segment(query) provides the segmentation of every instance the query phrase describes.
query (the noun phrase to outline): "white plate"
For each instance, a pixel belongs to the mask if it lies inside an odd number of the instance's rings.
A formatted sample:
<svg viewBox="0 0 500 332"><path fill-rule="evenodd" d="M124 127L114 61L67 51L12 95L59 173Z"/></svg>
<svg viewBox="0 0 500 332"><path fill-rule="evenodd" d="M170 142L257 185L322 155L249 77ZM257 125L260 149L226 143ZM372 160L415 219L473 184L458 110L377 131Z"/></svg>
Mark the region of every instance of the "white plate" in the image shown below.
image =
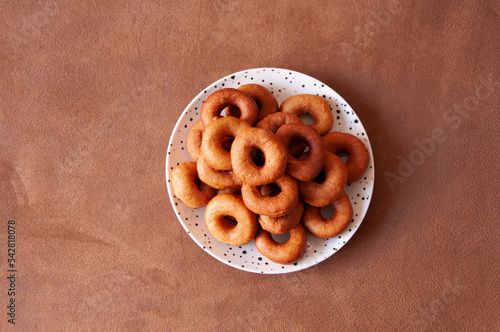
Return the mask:
<svg viewBox="0 0 500 332"><path fill-rule="evenodd" d="M359 227L368 209L372 196L374 181L374 169L373 156L368 137L363 126L353 110L340 95L320 81L307 75L291 70L275 68L255 68L231 74L213 83L195 97L180 116L172 133L169 144L166 159L166 176L169 195L173 208L179 221L192 239L206 252L223 263L244 271L268 274L288 273L301 270L316 265L336 253L354 234ZM334 117L334 125L332 131L346 132L357 136L364 142L370 154L370 164L362 179L347 186L345 190L351 200L354 215L352 221L346 229L340 236L326 240L308 234L308 245L303 258L293 265L283 265L272 262L259 253L255 246L253 241L245 246L236 247L218 242L208 231L204 219L205 208L195 209L189 208L174 195L170 179L173 169L179 164L185 161L192 160L187 150L186 142L189 129L200 117L201 103L212 93L221 88L236 88L242 84L254 83L262 85L269 89L277 99L279 104L287 98L293 95L303 93L321 95L329 101Z"/></svg>

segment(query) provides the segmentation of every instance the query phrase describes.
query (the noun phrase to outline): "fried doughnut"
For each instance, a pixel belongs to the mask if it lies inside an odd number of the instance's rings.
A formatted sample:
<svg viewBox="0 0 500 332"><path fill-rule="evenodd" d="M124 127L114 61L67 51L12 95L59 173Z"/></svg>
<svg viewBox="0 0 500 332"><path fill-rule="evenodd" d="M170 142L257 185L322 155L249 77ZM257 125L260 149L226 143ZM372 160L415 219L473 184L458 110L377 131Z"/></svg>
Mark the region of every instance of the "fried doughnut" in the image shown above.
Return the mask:
<svg viewBox="0 0 500 332"><path fill-rule="evenodd" d="M209 232L219 241L234 246L241 246L247 244L253 240L258 230L258 225L257 216L246 207L242 199L238 196L231 194L221 194L214 197L208 204L205 211L205 221Z"/></svg>
<svg viewBox="0 0 500 332"><path fill-rule="evenodd" d="M307 204L318 207L322 207L327 205L338 198L343 191L347 180L347 168L340 158L336 155L330 152L325 152L325 156L321 172L315 179L305 182L300 182L299 184L300 196Z"/></svg>
<svg viewBox="0 0 500 332"><path fill-rule="evenodd" d="M175 167L172 173L172 183L174 194L189 207L196 209L205 206L216 193L216 190L200 181L198 176L195 162L191 161L186 161Z"/></svg>
<svg viewBox="0 0 500 332"><path fill-rule="evenodd" d="M194 125L190 129L188 133L187 140L187 148L188 152L193 160L197 161L200 153L202 138L204 127L203 123L200 118L200 120L196 121Z"/></svg>
<svg viewBox="0 0 500 332"><path fill-rule="evenodd" d="M224 148L224 142L228 137L233 138L237 136L240 131L252 127L247 122L231 116L226 116L210 122L205 128L203 135L201 147L201 151L205 157L205 161L214 168L218 170L228 170L232 169L231 158L231 153Z"/></svg>
<svg viewBox="0 0 500 332"><path fill-rule="evenodd" d="M256 127L270 130L274 133L278 132L277 131L282 125L290 123L296 123L303 124L303 121L299 117L295 115L290 113L280 112L275 113L271 114L259 121L256 125Z"/></svg>
<svg viewBox="0 0 500 332"><path fill-rule="evenodd" d="M215 169L207 163L206 163L204 154L200 154L197 163L197 170L200 180L207 184L211 187L217 189L222 189L230 187L241 186L243 182L236 176L232 170L224 171Z"/></svg>
<svg viewBox="0 0 500 332"><path fill-rule="evenodd" d="M298 94L290 97L283 101L280 107L281 112L291 113L299 117L305 113L309 113L314 117L315 121L312 127L316 129L321 136L329 132L333 126L333 115L330 108L330 105L326 99L320 96L309 94Z"/></svg>
<svg viewBox="0 0 500 332"><path fill-rule="evenodd" d="M260 215L258 219L259 223L263 229L273 234L283 234L288 232L295 227L300 223L304 208L303 200L299 199L293 210L288 214L284 216L280 217L272 217Z"/></svg>
<svg viewBox="0 0 500 332"><path fill-rule="evenodd" d="M245 92L232 88L226 88L215 91L203 102L201 109L201 118L204 125L207 126L213 120L221 117L220 114L227 106L233 105L239 108L241 114L240 119L247 122L252 125L256 124L258 117L258 108L256 102L249 97Z"/></svg>
<svg viewBox="0 0 500 332"><path fill-rule="evenodd" d="M308 181L314 179L320 172L323 164L324 156L324 151L323 140L316 130L310 126L305 124L283 124L278 130L276 134L283 143L287 151L290 151L290 146L294 141L299 140L305 141L309 148L309 152L305 158L298 159L289 153L286 172L300 181Z"/></svg>
<svg viewBox="0 0 500 332"><path fill-rule="evenodd" d="M246 84L237 88L237 90L243 91L253 99L256 103L259 109L258 114L257 121L261 120L270 114L272 114L278 111L278 103L276 99L272 93L266 88L258 84ZM241 111L235 106L230 106L225 109L227 115L238 117Z"/></svg>
<svg viewBox="0 0 500 332"><path fill-rule="evenodd" d="M370 158L368 150L361 140L356 136L346 133L336 132L332 132L323 136L324 145L326 150L336 154L344 152L348 154L348 159L346 163L348 173L347 184L351 183L360 179L368 167Z"/></svg>
<svg viewBox="0 0 500 332"><path fill-rule="evenodd" d="M219 189L217 192L217 194L229 193L232 194L236 195L241 196L241 186L235 186L233 187L228 187L223 189Z"/></svg>
<svg viewBox="0 0 500 332"><path fill-rule="evenodd" d="M264 196L261 191L261 186L254 186L243 182L241 193L246 206L253 212L257 214L273 217L280 217L290 213L297 204L299 195L299 187L296 179L290 176L285 174L271 183L279 188L279 192L275 195Z"/></svg>
<svg viewBox="0 0 500 332"><path fill-rule="evenodd" d="M233 142L231 150L231 160L234 173L246 184L251 185L258 186L274 182L285 173L287 165L287 152L280 139L269 130L252 127L243 130L237 135ZM263 166L258 166L252 159L252 153L256 150L262 152L263 158Z"/></svg>
<svg viewBox="0 0 500 332"><path fill-rule="evenodd" d="M275 241L270 233L264 229L260 229L255 238L255 246L259 252L273 262L280 264L291 264L299 260L303 255L307 246L307 232L300 222L297 226L289 231L290 237L286 243L279 243Z"/></svg>
<svg viewBox="0 0 500 332"><path fill-rule="evenodd" d="M297 116L290 113L281 112L277 112L269 115L257 123L255 127L271 130L274 134L283 125L289 123L296 123L303 124L303 121ZM304 151L307 146L303 141L297 141L290 144L289 153L297 159Z"/></svg>
<svg viewBox="0 0 500 332"><path fill-rule="evenodd" d="M344 191L337 200L330 203L335 210L334 215L326 219L322 216L320 207L315 207L305 204L302 221L309 232L315 236L325 239L334 237L342 233L352 219L353 215L353 209L348 196Z"/></svg>

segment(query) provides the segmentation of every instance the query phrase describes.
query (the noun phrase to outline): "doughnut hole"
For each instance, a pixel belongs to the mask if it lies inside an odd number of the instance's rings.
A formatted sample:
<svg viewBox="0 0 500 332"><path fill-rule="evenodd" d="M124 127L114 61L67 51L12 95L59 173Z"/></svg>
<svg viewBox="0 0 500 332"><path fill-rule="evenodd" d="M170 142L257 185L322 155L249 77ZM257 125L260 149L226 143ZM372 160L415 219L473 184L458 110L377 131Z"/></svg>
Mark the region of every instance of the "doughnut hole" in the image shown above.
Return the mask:
<svg viewBox="0 0 500 332"><path fill-rule="evenodd" d="M279 195L281 192L282 191L280 187L274 183L269 183L271 184L268 184L261 186L260 191L262 196L267 197L273 197Z"/></svg>
<svg viewBox="0 0 500 332"><path fill-rule="evenodd" d="M226 115L230 115L236 117L236 118L240 118L241 116L241 110L237 107L232 105L232 106L227 107L224 111Z"/></svg>
<svg viewBox="0 0 500 332"><path fill-rule="evenodd" d="M234 140L234 137L232 136L224 136L222 140L222 147L225 151L230 152L232 144Z"/></svg>
<svg viewBox="0 0 500 332"><path fill-rule="evenodd" d="M200 190L202 190L205 184L200 180L198 176L195 179L195 183L197 188Z"/></svg>
<svg viewBox="0 0 500 332"><path fill-rule="evenodd" d="M271 234L271 237L278 243L282 244L288 242L290 238L290 234L288 231L287 233L281 234Z"/></svg>
<svg viewBox="0 0 500 332"><path fill-rule="evenodd" d="M236 226L237 224L237 220L233 217L229 215L225 215L224 218L224 219L229 225Z"/></svg>
<svg viewBox="0 0 500 332"><path fill-rule="evenodd" d="M323 170L321 170L319 174L313 179L313 183L314 182L318 184L322 184L321 183L325 182L326 178L326 176Z"/></svg>
<svg viewBox="0 0 500 332"><path fill-rule="evenodd" d="M253 147L250 152L251 156L250 157L253 162L256 166L260 167L264 166L265 162L265 156L262 150L256 147Z"/></svg>
<svg viewBox="0 0 500 332"><path fill-rule="evenodd" d="M309 125L313 125L316 121L315 117L309 112L305 112L299 117L305 124Z"/></svg>
<svg viewBox="0 0 500 332"><path fill-rule="evenodd" d="M335 209L331 204L321 208L320 211L321 217L326 220L332 217L335 213Z"/></svg>
<svg viewBox="0 0 500 332"><path fill-rule="evenodd" d="M309 147L306 141L298 137L294 137L296 138L293 138L290 144L289 151L288 151L294 158L298 158L302 155L309 151Z"/></svg>
<svg viewBox="0 0 500 332"><path fill-rule="evenodd" d="M341 159L344 164L347 163L348 159L349 159L349 155L347 151L343 150L340 151L335 154Z"/></svg>

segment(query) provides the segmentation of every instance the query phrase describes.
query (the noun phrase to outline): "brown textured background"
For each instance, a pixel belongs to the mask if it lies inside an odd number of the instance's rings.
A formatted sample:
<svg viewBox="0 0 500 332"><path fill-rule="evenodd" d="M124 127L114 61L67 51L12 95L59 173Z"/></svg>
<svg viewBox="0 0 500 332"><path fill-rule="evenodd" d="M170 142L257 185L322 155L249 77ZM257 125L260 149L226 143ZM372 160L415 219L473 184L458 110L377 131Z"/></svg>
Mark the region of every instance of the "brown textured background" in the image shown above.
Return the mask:
<svg viewBox="0 0 500 332"><path fill-rule="evenodd" d="M359 1L132 1L61 1L0 1L0 309L0 329L7 327L6 232L9 217L17 220L17 328L24 331L43 330L290 330L294 331L369 330L485 330L499 330L499 120L500 84L499 1L409 1L395 0ZM284 275L261 275L240 271L214 260L190 239L175 217L168 198L164 170L167 143L177 117L198 92L221 77L245 69L264 66L286 68L306 73L328 84L348 101L363 122L373 146L376 173L375 188L368 215L352 240L331 258L305 271Z"/></svg>

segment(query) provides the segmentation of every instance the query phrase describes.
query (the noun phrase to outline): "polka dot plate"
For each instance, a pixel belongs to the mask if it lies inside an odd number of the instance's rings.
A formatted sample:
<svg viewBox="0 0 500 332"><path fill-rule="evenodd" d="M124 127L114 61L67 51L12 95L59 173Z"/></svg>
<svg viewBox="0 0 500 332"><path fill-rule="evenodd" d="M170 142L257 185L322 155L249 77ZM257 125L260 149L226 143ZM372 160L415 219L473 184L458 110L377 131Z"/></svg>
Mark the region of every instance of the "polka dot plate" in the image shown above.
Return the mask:
<svg viewBox="0 0 500 332"><path fill-rule="evenodd" d="M192 239L206 252L221 262L238 269L254 273L273 274L294 272L313 266L329 258L344 246L359 228L368 209L372 196L374 181L374 168L373 155L368 137L362 124L354 111L341 96L325 84L310 76L291 70L275 68L255 68L231 74L214 82L196 96L185 109L179 118L171 135L166 158L166 178L169 195L173 208L180 223ZM283 265L274 263L259 253L255 246L254 241L244 246L237 247L218 242L208 231L204 219L205 208L195 209L189 208L174 195L170 179L173 169L179 164L185 161L192 160L187 150L186 142L189 129L200 117L201 105L209 95L219 89L226 88L234 88L249 83L256 83L264 86L274 94L279 104L290 96L303 93L319 95L325 98L330 104L334 117L334 125L332 131L346 132L355 135L361 139L368 149L370 156L370 164L363 177L358 181L347 186L345 190L351 201L353 208L353 219L343 233L337 237L325 240L309 234L306 252L302 258L297 263L290 265ZM281 235L276 241L281 242L286 240ZM307 123L311 120L304 116L303 120Z"/></svg>

